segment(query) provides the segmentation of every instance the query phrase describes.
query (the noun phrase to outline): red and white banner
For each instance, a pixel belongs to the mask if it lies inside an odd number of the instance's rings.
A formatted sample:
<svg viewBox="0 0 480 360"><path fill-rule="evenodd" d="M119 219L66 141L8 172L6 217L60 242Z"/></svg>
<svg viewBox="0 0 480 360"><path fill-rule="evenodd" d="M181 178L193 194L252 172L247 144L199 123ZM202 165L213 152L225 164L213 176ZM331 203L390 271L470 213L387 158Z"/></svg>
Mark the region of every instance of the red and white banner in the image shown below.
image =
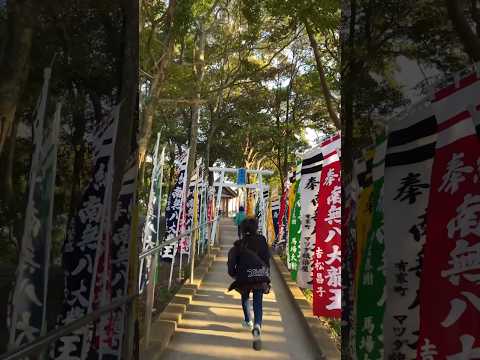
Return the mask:
<svg viewBox="0 0 480 360"><path fill-rule="evenodd" d="M480 139L475 130L475 126L480 100L480 80L473 75L462 80L457 86L453 85L436 93L433 107L438 123L438 137L432 173L431 189L427 217L427 239L425 244L420 294L420 337L417 347L417 359L444 359L451 360L480 358Z"/></svg>
<svg viewBox="0 0 480 360"><path fill-rule="evenodd" d="M336 136L322 143L323 165L318 196L318 205L316 217L316 244L313 259L313 315L335 318L341 318L341 166L339 156L337 151L340 144L340 138Z"/></svg>
<svg viewBox="0 0 480 360"><path fill-rule="evenodd" d="M288 201L289 187L288 176L284 183L284 191L281 198L280 203L280 208L278 218L278 233L276 243L274 243L273 247L277 247L282 244L286 244L288 236L287 230L288 224L287 217L288 219Z"/></svg>

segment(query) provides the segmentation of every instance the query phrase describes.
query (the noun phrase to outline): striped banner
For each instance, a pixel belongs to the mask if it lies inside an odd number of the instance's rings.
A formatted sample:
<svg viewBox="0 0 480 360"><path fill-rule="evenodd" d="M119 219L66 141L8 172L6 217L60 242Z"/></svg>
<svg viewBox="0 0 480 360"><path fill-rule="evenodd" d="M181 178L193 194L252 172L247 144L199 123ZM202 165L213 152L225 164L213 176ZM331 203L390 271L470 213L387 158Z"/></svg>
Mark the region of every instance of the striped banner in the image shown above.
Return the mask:
<svg viewBox="0 0 480 360"><path fill-rule="evenodd" d="M417 359L435 355L435 359L471 359L480 358L480 155L480 134L479 129L480 79L474 74L459 81L458 85L452 85L437 92L432 106L438 127L438 135L432 173L432 180L426 220L426 240L424 249L423 266L412 266L415 276L421 276L420 303L420 337L417 348ZM421 228L413 234L422 233Z"/></svg>
<svg viewBox="0 0 480 360"><path fill-rule="evenodd" d="M268 239L267 235L268 233L268 212L269 194L269 190L263 189L262 194L260 194L260 190L258 190L258 195L256 205L256 215L259 221L259 229L262 234Z"/></svg>
<svg viewBox="0 0 480 360"><path fill-rule="evenodd" d="M411 113L408 117L392 123L389 129L385 166L384 185L384 228L386 299L384 321L384 353L386 358L398 357L415 358L419 331L419 299L421 262L425 240L424 226L426 209L430 191L431 172L436 140L436 121L431 108L425 107Z"/></svg>
<svg viewBox="0 0 480 360"><path fill-rule="evenodd" d="M301 177L299 185L301 196L301 227L300 252L299 256L300 260L297 278L297 285L302 288L312 289L312 269L313 253L315 249L316 238L315 235L315 215L317 210L320 179L323 159L322 148L319 146L303 154L301 173Z"/></svg>
<svg viewBox="0 0 480 360"><path fill-rule="evenodd" d="M313 315L335 318L341 317L341 219L341 168L338 150L340 146L340 136L335 136L321 143L323 165L320 183L320 190L317 195L318 209L316 216L316 223L315 246L313 260Z"/></svg>

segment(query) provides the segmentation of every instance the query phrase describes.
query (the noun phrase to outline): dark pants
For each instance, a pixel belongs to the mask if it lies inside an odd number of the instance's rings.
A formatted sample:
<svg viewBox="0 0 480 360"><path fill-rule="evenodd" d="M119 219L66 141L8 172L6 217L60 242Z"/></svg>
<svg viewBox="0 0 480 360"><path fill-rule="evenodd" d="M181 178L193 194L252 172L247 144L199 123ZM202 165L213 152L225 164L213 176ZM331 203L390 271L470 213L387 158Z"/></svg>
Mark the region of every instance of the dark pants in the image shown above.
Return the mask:
<svg viewBox="0 0 480 360"><path fill-rule="evenodd" d="M263 310L262 306L263 296L263 289L253 289L253 300L254 320L254 324L257 325L257 324L261 326L262 322ZM245 321L248 322L250 321L249 302L249 292L243 292L241 298Z"/></svg>

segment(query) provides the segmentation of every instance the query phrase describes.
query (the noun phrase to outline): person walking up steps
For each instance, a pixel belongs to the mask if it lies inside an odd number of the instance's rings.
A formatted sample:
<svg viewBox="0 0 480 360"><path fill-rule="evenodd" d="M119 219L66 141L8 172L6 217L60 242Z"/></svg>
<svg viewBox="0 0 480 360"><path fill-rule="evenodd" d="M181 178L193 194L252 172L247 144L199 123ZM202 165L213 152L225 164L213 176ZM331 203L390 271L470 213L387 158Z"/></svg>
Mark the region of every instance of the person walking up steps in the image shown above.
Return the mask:
<svg viewBox="0 0 480 360"><path fill-rule="evenodd" d="M230 250L228 254L228 274L236 280L230 285L228 291L235 290L241 294L241 302L244 314L244 320L241 325L245 328L251 329L253 337L253 348L256 350L261 350L261 331L263 311L263 294L268 294L270 290L270 252L265 237L258 233L258 221L254 218L247 218L240 223L240 240L235 241L234 245ZM249 297L251 291L253 295L254 323L250 318Z"/></svg>
<svg viewBox="0 0 480 360"><path fill-rule="evenodd" d="M234 221L237 226L238 232L238 236L240 239L241 235L240 228L240 224L245 220L246 216L245 210L243 206L240 206L239 209L238 213L236 215L235 214Z"/></svg>

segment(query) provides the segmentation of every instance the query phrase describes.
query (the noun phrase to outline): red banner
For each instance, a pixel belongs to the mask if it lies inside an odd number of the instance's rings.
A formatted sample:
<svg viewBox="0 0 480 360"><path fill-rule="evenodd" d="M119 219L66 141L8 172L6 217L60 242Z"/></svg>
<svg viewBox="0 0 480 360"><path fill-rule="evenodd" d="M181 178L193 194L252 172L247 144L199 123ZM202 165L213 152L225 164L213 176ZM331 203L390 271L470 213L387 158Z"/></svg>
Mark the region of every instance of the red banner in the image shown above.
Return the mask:
<svg viewBox="0 0 480 360"><path fill-rule="evenodd" d="M280 208L278 218L278 231L277 242L279 243L286 242L286 228L288 225L286 221L285 222L285 218L287 215L287 206L289 189L288 184L288 178L286 182L285 180L285 186L284 191L281 197L280 204Z"/></svg>
<svg viewBox="0 0 480 360"><path fill-rule="evenodd" d="M335 150L324 155L323 166L321 176L320 188L318 196L318 205L316 217L316 244L313 259L313 315L334 318L341 318L341 180L340 175L341 167L337 151ZM322 148L328 144L323 143Z"/></svg>
<svg viewBox="0 0 480 360"><path fill-rule="evenodd" d="M465 111L470 108L470 102L478 104L480 97L480 81L473 82L471 76L461 82L459 87L452 86L437 93L436 100L433 104L439 125L436 155L433 166L430 198L427 214L427 239L424 249L423 268L421 274L420 305L420 337L417 346L417 359L471 359L480 358L480 140L475 131L474 120L477 110Z"/></svg>

